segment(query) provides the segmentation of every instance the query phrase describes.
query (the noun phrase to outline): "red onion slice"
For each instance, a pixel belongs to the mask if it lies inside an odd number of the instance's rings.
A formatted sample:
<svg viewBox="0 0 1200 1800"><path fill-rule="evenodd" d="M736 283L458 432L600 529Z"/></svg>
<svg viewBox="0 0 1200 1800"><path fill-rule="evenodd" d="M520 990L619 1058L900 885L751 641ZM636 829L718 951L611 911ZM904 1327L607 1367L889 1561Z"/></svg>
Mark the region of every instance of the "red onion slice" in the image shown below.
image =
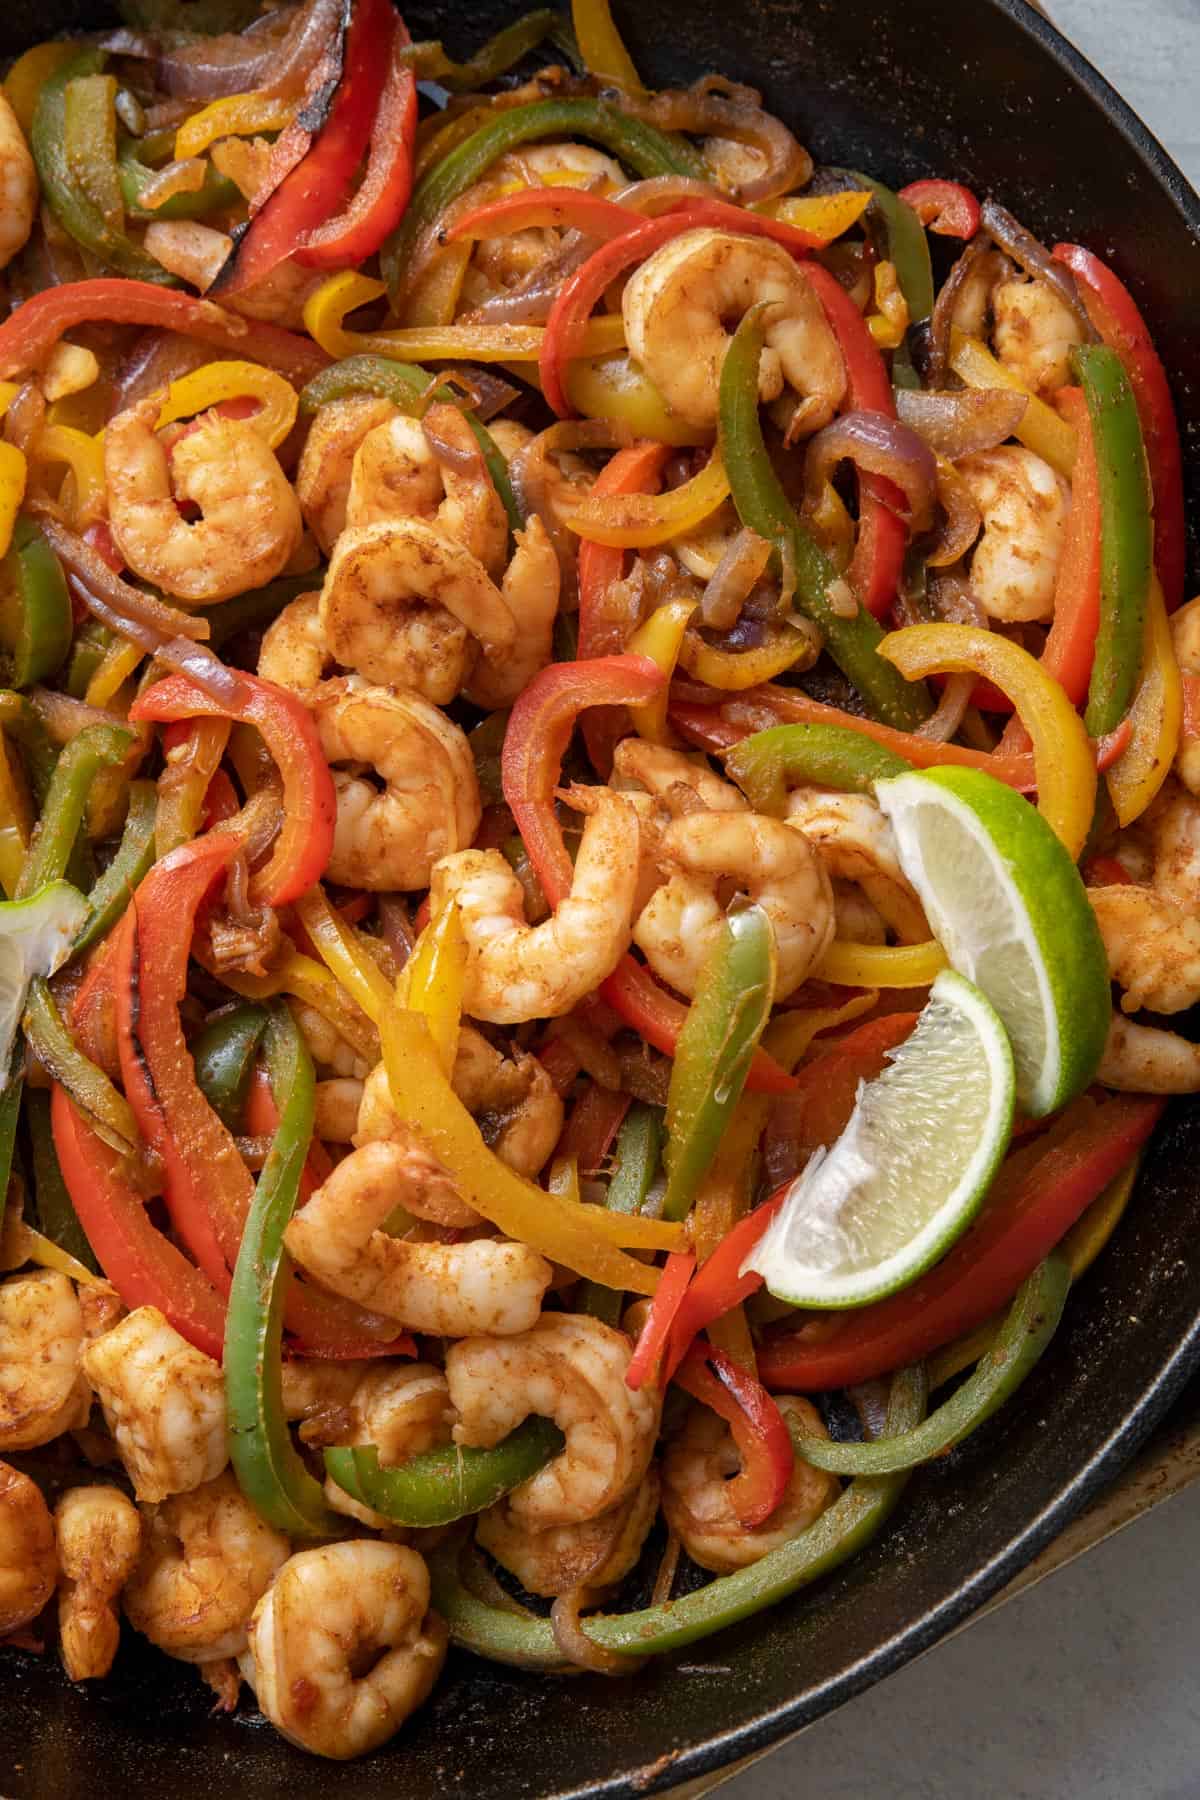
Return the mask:
<svg viewBox="0 0 1200 1800"><path fill-rule="evenodd" d="M994 447L1013 436L1028 406L1027 396L1008 389L933 391L897 389L896 402L899 418L922 438L937 455L951 459Z"/></svg>
<svg viewBox="0 0 1200 1800"><path fill-rule="evenodd" d="M884 413L859 409L841 415L817 433L809 442L805 466L806 492L815 504L841 461L851 460L859 470L885 477L901 489L907 502L908 512L900 515L913 533L927 529L933 522L937 474L936 460L930 447L905 423Z"/></svg>

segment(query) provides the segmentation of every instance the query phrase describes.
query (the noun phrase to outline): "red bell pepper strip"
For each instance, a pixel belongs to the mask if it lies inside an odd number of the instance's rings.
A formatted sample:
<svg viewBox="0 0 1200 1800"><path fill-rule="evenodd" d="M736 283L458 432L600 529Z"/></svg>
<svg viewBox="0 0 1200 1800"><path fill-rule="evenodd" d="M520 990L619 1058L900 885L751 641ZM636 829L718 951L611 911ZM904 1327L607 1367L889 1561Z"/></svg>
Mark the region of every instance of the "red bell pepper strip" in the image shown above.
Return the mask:
<svg viewBox="0 0 1200 1800"><path fill-rule="evenodd" d="M1124 284L1096 255L1081 246L1062 243L1055 246L1052 255L1072 271L1091 322L1104 342L1118 354L1130 379L1141 423L1154 500L1155 564L1168 611L1172 611L1183 601L1186 572L1186 537L1180 441L1175 409L1164 368L1138 307Z"/></svg>
<svg viewBox="0 0 1200 1800"><path fill-rule="evenodd" d="M565 1039L555 1038L537 1050L537 1056L549 1076L556 1093L562 1098L566 1097L579 1072L580 1065L574 1052Z"/></svg>
<svg viewBox="0 0 1200 1800"><path fill-rule="evenodd" d="M367 149L391 62L390 47L395 16L390 0L356 0L347 35L343 71L329 115L300 161L284 176L255 215L242 230L209 291L213 297L236 295L262 280L293 252L309 231L325 223L346 200L351 181Z"/></svg>
<svg viewBox="0 0 1200 1800"><path fill-rule="evenodd" d="M283 782L283 824L269 862L251 877L251 898L275 907L296 899L322 876L332 849L337 804L333 783L310 712L296 696L270 682L242 673L239 677L249 691L248 701L236 711L224 707L186 676L170 676L145 691L130 708L130 722L149 720L163 722L200 716L227 717L256 727L280 770Z"/></svg>
<svg viewBox="0 0 1200 1800"><path fill-rule="evenodd" d="M916 1283L889 1299L854 1313L818 1341L801 1331L776 1335L759 1350L759 1368L764 1383L777 1390L808 1392L855 1384L919 1360L982 1323L1010 1300L1017 1289L1107 1185L1132 1161L1163 1113L1164 1099L1120 1094L1099 1104L1087 1098L1074 1103L1048 1135L1012 1152L977 1221L940 1262Z"/></svg>
<svg viewBox="0 0 1200 1800"><path fill-rule="evenodd" d="M593 1080L575 1104L559 1143L557 1154L574 1157L580 1174L591 1175L601 1168L609 1153L632 1100L632 1096L603 1086Z"/></svg>
<svg viewBox="0 0 1200 1800"><path fill-rule="evenodd" d="M901 1011L868 1020L831 1044L824 1052L798 1072L796 1090L779 1103L788 1120L776 1122L779 1134L795 1141L807 1152L832 1146L848 1124L856 1102L860 1083L877 1078L886 1066L888 1053L909 1038L919 1017L915 1011Z"/></svg>
<svg viewBox="0 0 1200 1800"><path fill-rule="evenodd" d="M206 791L201 819L201 829L207 831L235 816L241 808L237 794L229 775L222 769L218 769L211 778Z"/></svg>
<svg viewBox="0 0 1200 1800"><path fill-rule="evenodd" d="M1085 866L1085 878L1088 885L1133 885L1133 878L1117 858L1109 855L1098 855L1090 858Z"/></svg>
<svg viewBox="0 0 1200 1800"><path fill-rule="evenodd" d="M898 191L898 197L916 212L926 230L967 241L975 236L980 222L980 205L975 195L962 184L943 179L921 179Z"/></svg>
<svg viewBox="0 0 1200 1800"><path fill-rule="evenodd" d="M573 228L605 242L624 235L645 220L642 214L586 190L556 187L524 188L473 208L448 226L444 235L449 243L466 238L477 240L507 235L529 228Z"/></svg>
<svg viewBox="0 0 1200 1800"><path fill-rule="evenodd" d="M765 1523L783 1500L795 1466L795 1453L789 1431L778 1408L766 1388L717 1348L695 1345L676 1372L674 1381L693 1397L712 1409L729 1425L742 1464L739 1474L726 1484L725 1492L740 1522L750 1530Z"/></svg>
<svg viewBox="0 0 1200 1800"><path fill-rule="evenodd" d="M663 1375L664 1388L691 1347L698 1333L752 1296L762 1285L762 1276L754 1271L741 1275L741 1266L787 1197L789 1183L737 1223L698 1271L675 1313Z"/></svg>
<svg viewBox="0 0 1200 1800"><path fill-rule="evenodd" d="M673 1325L696 1266L696 1256L691 1253L676 1252L668 1256L658 1288L649 1303L647 1315L626 1372L626 1385L637 1392L646 1382L655 1379L661 1357L668 1343Z"/></svg>
<svg viewBox="0 0 1200 1800"><path fill-rule="evenodd" d="M295 252L296 261L308 267L339 268L361 263L374 254L402 219L412 191L418 102L415 71L402 57L410 38L402 20L396 17L387 74L370 137L370 147L362 182L344 209L336 216L305 231Z"/></svg>
<svg viewBox="0 0 1200 1800"><path fill-rule="evenodd" d="M1181 669L1180 674L1183 697L1183 711L1181 727L1181 738L1184 743L1189 743L1200 737L1200 675Z"/></svg>
<svg viewBox="0 0 1200 1800"><path fill-rule="evenodd" d="M25 302L0 325L0 379L10 379L41 365L47 355L66 332L84 323L102 320L109 324L130 324L176 332L211 345L230 356L251 359L277 370L299 386L313 378L330 360L310 339L282 328L229 313L205 299L139 281L115 277L100 277L41 290Z"/></svg>

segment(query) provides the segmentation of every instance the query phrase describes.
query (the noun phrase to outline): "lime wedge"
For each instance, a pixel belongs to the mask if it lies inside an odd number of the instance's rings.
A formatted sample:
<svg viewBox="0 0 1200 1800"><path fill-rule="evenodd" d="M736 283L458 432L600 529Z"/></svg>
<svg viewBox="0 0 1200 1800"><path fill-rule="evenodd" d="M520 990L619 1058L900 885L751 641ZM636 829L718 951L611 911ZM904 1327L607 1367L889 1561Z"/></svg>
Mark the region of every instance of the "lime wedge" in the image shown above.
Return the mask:
<svg viewBox="0 0 1200 1800"><path fill-rule="evenodd" d="M1019 1104L1033 1117L1044 1117L1081 1092L1096 1075L1111 1015L1109 975L1103 943L1081 878L1068 852L1035 808L1010 788L978 770L955 767L902 775L876 784L876 799L892 824L903 869L922 900L932 930L954 968L981 988L1003 1020L1014 1050Z"/></svg>
<svg viewBox="0 0 1200 1800"><path fill-rule="evenodd" d="M742 1268L761 1273L771 1294L796 1306L843 1309L868 1304L911 1282L949 1247L975 1215L1009 1141L1014 1108L1014 1067L1010 1045L999 1017L983 995L961 976L946 970L937 977L913 1034L890 1055L889 1065L877 1079L861 1085L855 1109L845 1130L828 1152L817 1152L792 1186L786 1202Z"/></svg>
<svg viewBox="0 0 1200 1800"><path fill-rule="evenodd" d="M7 1083L11 1050L29 984L35 976L49 977L61 966L70 953L73 942L89 915L89 904L71 884L60 880L51 882L23 901L0 903L0 1091Z"/></svg>

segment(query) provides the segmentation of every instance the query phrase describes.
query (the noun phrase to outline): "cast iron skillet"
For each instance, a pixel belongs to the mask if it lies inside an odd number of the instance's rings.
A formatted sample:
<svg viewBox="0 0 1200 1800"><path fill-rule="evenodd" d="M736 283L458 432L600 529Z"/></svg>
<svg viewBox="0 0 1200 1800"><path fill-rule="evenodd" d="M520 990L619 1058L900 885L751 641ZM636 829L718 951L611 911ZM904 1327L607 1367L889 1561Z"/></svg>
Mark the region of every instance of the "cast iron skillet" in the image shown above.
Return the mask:
<svg viewBox="0 0 1200 1800"><path fill-rule="evenodd" d="M404 1795L406 1800L645 1795L723 1765L817 1718L924 1649L1018 1571L1132 1452L1200 1361L1200 1279L1190 1257L1200 1229L1200 1108L1178 1109L1159 1135L1120 1233L1071 1301L1053 1348L1015 1402L953 1455L918 1477L885 1537L836 1575L773 1612L627 1680L537 1678L454 1655L432 1700L383 1754L357 1766L312 1761L252 1718L212 1719L195 1673L128 1644L108 1682L72 1689L54 1661L0 1653L0 1793L8 1800L205 1800L236 1791L264 1800ZM715 70L757 84L820 158L864 168L895 184L922 174L948 174L997 195L1046 240L1078 239L1110 257L1141 303L1183 403L1200 388L1200 202L1113 90L1022 0L661 0L639 7L617 3L638 66L658 84ZM459 5L405 8L414 36L445 35L462 55L518 9L507 0L459 0ZM9 55L56 29L99 26L103 14L86 0L10 0L0 30L0 53ZM1200 516L1196 412L1188 419L1192 518Z"/></svg>

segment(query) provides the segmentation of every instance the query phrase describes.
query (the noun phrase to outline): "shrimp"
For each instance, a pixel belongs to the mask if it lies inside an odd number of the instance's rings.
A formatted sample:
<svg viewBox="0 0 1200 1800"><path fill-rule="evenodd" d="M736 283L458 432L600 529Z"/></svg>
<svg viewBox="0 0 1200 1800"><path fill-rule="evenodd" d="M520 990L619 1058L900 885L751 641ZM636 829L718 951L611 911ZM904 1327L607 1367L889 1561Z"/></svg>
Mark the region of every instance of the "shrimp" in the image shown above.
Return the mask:
<svg viewBox="0 0 1200 1800"><path fill-rule="evenodd" d="M42 1270L14 1277L0 1284L0 1448L13 1451L32 1449L86 1423L91 1403L90 1390L80 1371L80 1353L83 1342L82 1315L73 1285L64 1274Z"/></svg>
<svg viewBox="0 0 1200 1800"><path fill-rule="evenodd" d="M857 943L886 944L888 931L884 918L858 887L835 876L832 881L835 915L835 939Z"/></svg>
<svg viewBox="0 0 1200 1800"><path fill-rule="evenodd" d="M353 395L329 402L319 408L305 443L296 472L295 491L305 521L326 556L330 554L346 525L346 513L355 457L360 446L370 432L398 416L396 406L385 398L368 395Z"/></svg>
<svg viewBox="0 0 1200 1800"><path fill-rule="evenodd" d="M777 996L787 996L801 984L823 956L834 934L833 895L824 865L805 837L783 822L755 813L692 813L671 822L662 832L658 849L659 862L673 873L656 891L635 922L633 936L657 975L682 994L694 995L705 960L719 934L724 912L717 886L726 877L762 907L773 927L778 961Z"/></svg>
<svg viewBox="0 0 1200 1800"><path fill-rule="evenodd" d="M492 1447L533 1413L551 1418L565 1436L565 1447L550 1463L511 1492L507 1502L510 1519L531 1530L576 1524L607 1514L633 1494L648 1470L659 1422L659 1402L653 1389L631 1390L625 1382L632 1346L628 1336L587 1315L544 1314L531 1329L516 1337L473 1337L449 1347L445 1361L449 1395L459 1415L453 1441L465 1446Z"/></svg>
<svg viewBox="0 0 1200 1800"><path fill-rule="evenodd" d="M700 809L716 812L748 812L749 804L735 786L714 773L703 758L695 759L680 752L637 737L626 737L616 747L613 760L614 775L622 782L637 782L660 803L671 816L676 818Z"/></svg>
<svg viewBox="0 0 1200 1800"><path fill-rule="evenodd" d="M338 1031L332 1022L316 1009L292 998L288 1000L291 1012L315 1063L339 1079L365 1080L370 1066Z"/></svg>
<svg viewBox="0 0 1200 1800"><path fill-rule="evenodd" d="M1113 1015L1097 1077L1100 1083L1119 1091L1164 1094L1194 1093L1200 1090L1200 1047L1176 1033L1164 1029L1137 1024L1118 1013Z"/></svg>
<svg viewBox="0 0 1200 1800"><path fill-rule="evenodd" d="M536 1176L551 1155L562 1129L564 1108L541 1060L514 1048L512 1057L505 1057L473 1027L464 1026L460 1030L452 1081L455 1093L475 1116L484 1137L499 1159L522 1175Z"/></svg>
<svg viewBox="0 0 1200 1800"><path fill-rule="evenodd" d="M435 861L470 844L480 823L482 807L472 753L461 728L418 693L402 693L352 677L324 682L308 696L326 761L331 765L338 804L333 849L325 874L334 883L376 891L408 891L427 888ZM384 782L382 792L361 769L364 765Z"/></svg>
<svg viewBox="0 0 1200 1800"><path fill-rule="evenodd" d="M526 1245L484 1238L453 1245L408 1242L389 1236L381 1227L397 1205L404 1205L410 1188L431 1178L447 1179L428 1155L417 1147L390 1142L370 1142L352 1152L311 1196L286 1227L286 1244L293 1258L323 1285L417 1331L457 1337L484 1331L507 1335L525 1330L537 1316L553 1271L546 1260Z"/></svg>
<svg viewBox="0 0 1200 1800"><path fill-rule="evenodd" d="M605 790L595 790L578 852L571 889L550 917L535 927L524 922L524 889L499 851L471 850L441 859L434 867L430 888L435 911L452 898L458 902L468 947L464 1008L474 1017L508 1025L567 1014L612 972L630 942L630 923L638 873L637 813L624 798ZM575 790L575 804L582 804L586 790Z"/></svg>
<svg viewBox="0 0 1200 1800"><path fill-rule="evenodd" d="M346 510L346 525L348 529L409 517L425 519L470 552L494 579L503 566L508 540L507 516L466 418L458 407L448 404L431 405L423 422L400 414L370 430L355 453ZM464 466L439 462L425 427L454 450Z"/></svg>
<svg viewBox="0 0 1200 1800"><path fill-rule="evenodd" d="M68 1489L55 1504L54 1519L59 1566L58 1607L61 1652L66 1673L73 1682L97 1678L108 1674L119 1644L120 1628L116 1602L140 1555L142 1528L141 1516L127 1496L114 1486L98 1485Z"/></svg>
<svg viewBox="0 0 1200 1800"><path fill-rule="evenodd" d="M0 268L5 267L24 246L30 236L38 204L38 182L32 156L8 97L0 95Z"/></svg>
<svg viewBox="0 0 1200 1800"><path fill-rule="evenodd" d="M1168 781L1137 825L1150 856L1149 885L1129 883L1088 888L1088 896L1105 944L1111 977L1123 991L1121 1009L1128 1014L1143 1008L1166 1014L1182 1011L1200 1000L1200 801L1174 781Z"/></svg>
<svg viewBox="0 0 1200 1800"><path fill-rule="evenodd" d="M928 941L930 933L921 903L903 871L891 825L873 799L866 795L842 793L814 787L801 787L790 791L786 815L789 825L803 832L832 878L854 883L902 942Z"/></svg>
<svg viewBox="0 0 1200 1800"><path fill-rule="evenodd" d="M326 648L319 615L320 592L316 590L299 596L285 607L264 633L258 659L257 669L260 677L305 695L317 687L333 666L333 661Z"/></svg>
<svg viewBox="0 0 1200 1800"><path fill-rule="evenodd" d="M218 1476L227 1460L224 1381L219 1363L187 1342L154 1306L142 1306L84 1348L81 1361L101 1403L109 1427L139 1500L157 1502L172 1494L191 1490Z"/></svg>
<svg viewBox="0 0 1200 1800"><path fill-rule="evenodd" d="M841 1490L837 1478L797 1458L780 1505L763 1525L750 1530L739 1521L728 1496L728 1480L740 1470L740 1459L728 1425L705 1406L692 1405L680 1433L667 1445L662 1464L663 1512L690 1557L702 1567L721 1575L749 1566L797 1536L835 1502ZM776 1396L779 1409L789 1426L808 1435L828 1436L821 1418L808 1400L792 1396Z"/></svg>
<svg viewBox="0 0 1200 1800"><path fill-rule="evenodd" d="M202 1486L146 1509L146 1537L140 1560L125 1589L124 1607L132 1625L160 1649L178 1660L204 1665L240 1655L245 1649L251 1613L290 1554L288 1538L264 1522L242 1493L232 1472L227 1470Z"/></svg>
<svg viewBox="0 0 1200 1800"><path fill-rule="evenodd" d="M1043 281L1010 280L1002 283L993 290L994 327L993 339L999 360L1032 390L1044 396L1072 380L1070 351L1084 340L1081 326L1065 302Z"/></svg>
<svg viewBox="0 0 1200 1800"><path fill-rule="evenodd" d="M476 1533L477 1542L531 1593L552 1598L585 1585L591 1593L620 1581L635 1566L658 1511L661 1484L653 1463L633 1493L614 1507L593 1519L535 1530L514 1515L505 1499L480 1516Z"/></svg>
<svg viewBox="0 0 1200 1800"><path fill-rule="evenodd" d="M1170 620L1174 651L1181 673L1186 676L1200 676L1200 596L1179 608ZM1200 796L1200 734L1189 717L1190 708L1186 708L1174 765L1176 775L1190 793Z"/></svg>
<svg viewBox="0 0 1200 1800"><path fill-rule="evenodd" d="M385 1065L380 1061L365 1082L356 1128L352 1140L356 1148L375 1142L389 1142L402 1148L409 1162L404 1200L405 1210L416 1217L456 1230L480 1225L480 1214L463 1198L456 1183L423 1146L415 1130L400 1118L392 1103ZM460 1056L463 1040L474 1034L470 1027L460 1028Z"/></svg>
<svg viewBox="0 0 1200 1800"><path fill-rule="evenodd" d="M324 1143L351 1144L355 1133L364 1087L363 1081L350 1078L337 1078L316 1083L314 1098L314 1135Z"/></svg>
<svg viewBox="0 0 1200 1800"><path fill-rule="evenodd" d="M707 228L683 233L654 252L631 276L623 293L622 308L629 351L672 409L694 427L716 426L720 374L736 323L755 302L771 302L759 370L759 391L762 402L776 401L787 384L802 396L790 429L811 432L829 422L846 388L846 374L841 353L815 293L787 251L765 239L741 237Z"/></svg>
<svg viewBox="0 0 1200 1800"><path fill-rule="evenodd" d="M1055 471L1034 452L1019 445L1004 445L962 457L956 465L983 517L983 528L970 563L971 586L990 617L1009 622L1045 621L1053 616L1056 577L1063 547L1070 496L1069 487Z"/></svg>
<svg viewBox="0 0 1200 1800"><path fill-rule="evenodd" d="M501 594L515 621L517 634L511 648L480 660L466 688L466 697L475 705L490 711L511 705L536 674L553 660L553 633L559 605L561 577L559 561L541 518L532 514L526 528L515 533L516 550L501 582Z"/></svg>
<svg viewBox="0 0 1200 1800"><path fill-rule="evenodd" d="M327 570L320 606L321 623L329 649L340 663L372 680L407 688L440 705L454 698L473 669L480 647L487 658L506 656L514 647L517 633L512 611L477 559L442 532L420 519L402 518L346 530L339 539Z"/></svg>
<svg viewBox="0 0 1200 1800"><path fill-rule="evenodd" d="M51 1517L40 1491L28 1476L0 1460L0 1639L25 1625L38 1615L54 1591L56 1572L55 1536Z"/></svg>
<svg viewBox="0 0 1200 1800"><path fill-rule="evenodd" d="M400 1544L357 1540L305 1550L290 1557L255 1608L240 1666L262 1710L280 1732L300 1748L341 1761L380 1747L429 1695L445 1658L447 1628L429 1609L429 1577L418 1553Z"/></svg>
<svg viewBox="0 0 1200 1800"><path fill-rule="evenodd" d="M195 429L176 443L171 459L153 430L162 396L153 396L117 415L103 434L111 535L130 569L171 595L195 603L220 601L270 582L283 570L302 538L302 521L296 498L271 448L250 422L208 414ZM191 524L180 515L175 499L194 501L203 516Z"/></svg>
<svg viewBox="0 0 1200 1800"><path fill-rule="evenodd" d="M233 240L228 234L196 221L155 220L145 229L144 248L163 266L204 293L213 285L233 249ZM221 305L246 317L283 325L294 330L304 330L303 308L308 297L323 279L320 273L304 267L290 257L280 262L268 275L246 287L230 300L222 296Z"/></svg>

